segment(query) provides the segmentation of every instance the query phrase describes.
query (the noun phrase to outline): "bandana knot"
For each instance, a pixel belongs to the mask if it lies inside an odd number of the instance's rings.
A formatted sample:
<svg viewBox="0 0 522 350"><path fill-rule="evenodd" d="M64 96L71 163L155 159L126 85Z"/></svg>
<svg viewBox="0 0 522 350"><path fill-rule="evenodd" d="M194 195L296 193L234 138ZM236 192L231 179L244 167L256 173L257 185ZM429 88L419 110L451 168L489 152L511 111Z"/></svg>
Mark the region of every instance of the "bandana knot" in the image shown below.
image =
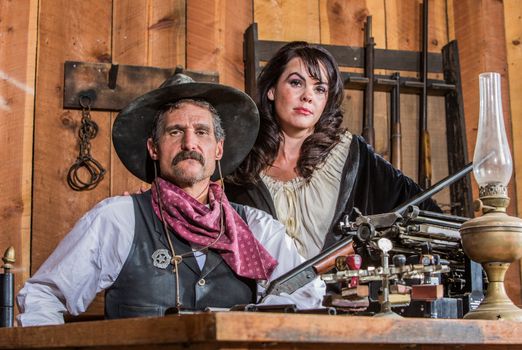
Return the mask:
<svg viewBox="0 0 522 350"><path fill-rule="evenodd" d="M158 192L163 210L163 218L172 230L187 241L203 247L208 247L217 251L234 272L240 276L258 280L267 280L278 263L268 252L255 237L248 226L231 205L218 184L210 183L208 196L209 200L209 206L202 204L175 185L158 177L153 184L152 195L152 204L155 214L162 220L159 203ZM223 215L223 232L221 235L221 215Z"/></svg>

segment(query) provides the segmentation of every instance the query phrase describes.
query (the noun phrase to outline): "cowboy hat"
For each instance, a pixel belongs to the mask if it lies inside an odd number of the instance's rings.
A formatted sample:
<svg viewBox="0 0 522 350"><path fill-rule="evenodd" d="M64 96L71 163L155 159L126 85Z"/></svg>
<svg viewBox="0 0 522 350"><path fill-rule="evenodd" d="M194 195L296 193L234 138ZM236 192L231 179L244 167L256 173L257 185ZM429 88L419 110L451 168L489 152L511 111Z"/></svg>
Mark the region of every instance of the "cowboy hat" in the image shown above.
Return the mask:
<svg viewBox="0 0 522 350"><path fill-rule="evenodd" d="M166 104L175 102L182 99L194 99L205 100L215 108L220 116L225 133L224 150L221 165L223 177L235 170L243 160L251 149L256 139L259 127L259 114L256 106L252 99L245 93L232 87L214 83L195 82L191 77L178 73L169 78L157 89L151 91L135 99L120 112L114 121L112 133L113 144L118 156L129 171L134 175L144 181L151 183L154 179L154 173L153 162L148 153L146 145L151 131L154 119L159 109ZM217 169L211 179L216 180L218 176Z"/></svg>

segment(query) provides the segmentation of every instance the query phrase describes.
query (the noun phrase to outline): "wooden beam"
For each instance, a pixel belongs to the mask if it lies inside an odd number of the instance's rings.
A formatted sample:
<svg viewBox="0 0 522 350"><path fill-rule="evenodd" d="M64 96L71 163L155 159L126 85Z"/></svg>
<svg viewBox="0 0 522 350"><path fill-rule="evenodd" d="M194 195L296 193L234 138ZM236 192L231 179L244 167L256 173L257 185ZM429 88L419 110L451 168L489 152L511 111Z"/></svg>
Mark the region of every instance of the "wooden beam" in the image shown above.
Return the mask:
<svg viewBox="0 0 522 350"><path fill-rule="evenodd" d="M316 43L320 41L319 20L319 0L313 0L275 1L263 0L254 0L254 21L258 23L259 33L259 39L264 40L276 40L285 41L302 40Z"/></svg>
<svg viewBox="0 0 522 350"><path fill-rule="evenodd" d="M512 127L514 170L514 175L516 187L517 201L517 216L522 216L522 118L522 101L519 97L522 90L522 8L519 1L515 0L504 0L504 9L507 57L509 81L509 104ZM522 286L522 259L519 265L519 277Z"/></svg>
<svg viewBox="0 0 522 350"><path fill-rule="evenodd" d="M253 6L252 1L238 0L200 0L187 2L187 45L186 49L187 59L187 68L196 70L209 71L218 71L221 83L244 90L243 34L253 20Z"/></svg>
<svg viewBox="0 0 522 350"><path fill-rule="evenodd" d="M522 88L522 9L518 1L508 0L504 2L505 28L506 36L505 38L507 58L507 64L509 80L509 88L506 92L509 97L509 103L507 112L514 117L511 120L512 127L514 166L514 173L517 185L517 201L518 215L521 216L522 202L522 119L517 116L522 116L522 100L518 98ZM508 99L505 96L504 100Z"/></svg>
<svg viewBox="0 0 522 350"><path fill-rule="evenodd" d="M464 102L468 139L468 149L470 160L473 156L477 132L479 111L479 94L478 75L483 72L492 71L499 72L502 77L502 91L504 118L509 141L511 143L511 124L509 108L508 80L506 58L507 60L504 20L504 10L502 2L491 0L476 1L470 0L454 1L454 16L455 36L458 41L461 60ZM511 186L509 193L513 204L509 209L511 213L516 213L516 196ZM478 199L478 188L474 186L474 197Z"/></svg>
<svg viewBox="0 0 522 350"><path fill-rule="evenodd" d="M0 191L1 195L0 206L0 254L2 255L9 246L15 247L16 261L14 270L15 276L15 292L19 290L23 282L30 276L30 249L32 173L34 102L35 70L36 64L37 13L38 0L20 2L0 1L0 35L1 39L0 58L0 139L2 143L0 150Z"/></svg>

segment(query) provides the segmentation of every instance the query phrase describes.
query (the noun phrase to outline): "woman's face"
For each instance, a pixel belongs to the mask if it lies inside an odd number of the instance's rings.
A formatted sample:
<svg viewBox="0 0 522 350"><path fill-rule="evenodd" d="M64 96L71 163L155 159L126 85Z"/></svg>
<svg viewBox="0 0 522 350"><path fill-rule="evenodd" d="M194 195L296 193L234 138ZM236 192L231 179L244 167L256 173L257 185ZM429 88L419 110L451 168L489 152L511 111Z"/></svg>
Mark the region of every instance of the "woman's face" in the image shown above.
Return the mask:
<svg viewBox="0 0 522 350"><path fill-rule="evenodd" d="M270 88L267 94L269 100L274 101L276 117L284 132L289 135L296 135L309 134L313 133L313 129L323 112L327 102L328 96L328 81L320 81L315 79L310 76L307 68L301 58L295 57L289 61L274 87ZM321 77L326 80L327 75L325 67L320 63Z"/></svg>

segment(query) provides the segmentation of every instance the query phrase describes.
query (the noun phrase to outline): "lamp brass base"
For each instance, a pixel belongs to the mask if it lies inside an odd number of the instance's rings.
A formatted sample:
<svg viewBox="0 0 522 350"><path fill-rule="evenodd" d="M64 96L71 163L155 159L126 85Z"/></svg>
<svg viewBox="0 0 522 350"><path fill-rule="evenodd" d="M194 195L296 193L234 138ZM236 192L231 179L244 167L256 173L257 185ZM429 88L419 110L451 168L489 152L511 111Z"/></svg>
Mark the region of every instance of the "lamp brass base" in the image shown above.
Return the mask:
<svg viewBox="0 0 522 350"><path fill-rule="evenodd" d="M522 219L510 216L501 211L490 211L479 217L469 220L462 225L460 230L463 249L470 259L481 263L487 275L489 284L486 292L486 296L477 309L471 311L463 317L466 319L505 320L522 321L522 310L515 306L506 294L504 283L505 274L511 263L522 258Z"/></svg>
<svg viewBox="0 0 522 350"><path fill-rule="evenodd" d="M506 272L509 267L510 263L483 263L482 265L488 276L489 282L485 299L482 301L477 309L471 311L464 316L465 319L499 320L522 321L522 309L521 309L514 305L507 295L504 286L504 277Z"/></svg>

